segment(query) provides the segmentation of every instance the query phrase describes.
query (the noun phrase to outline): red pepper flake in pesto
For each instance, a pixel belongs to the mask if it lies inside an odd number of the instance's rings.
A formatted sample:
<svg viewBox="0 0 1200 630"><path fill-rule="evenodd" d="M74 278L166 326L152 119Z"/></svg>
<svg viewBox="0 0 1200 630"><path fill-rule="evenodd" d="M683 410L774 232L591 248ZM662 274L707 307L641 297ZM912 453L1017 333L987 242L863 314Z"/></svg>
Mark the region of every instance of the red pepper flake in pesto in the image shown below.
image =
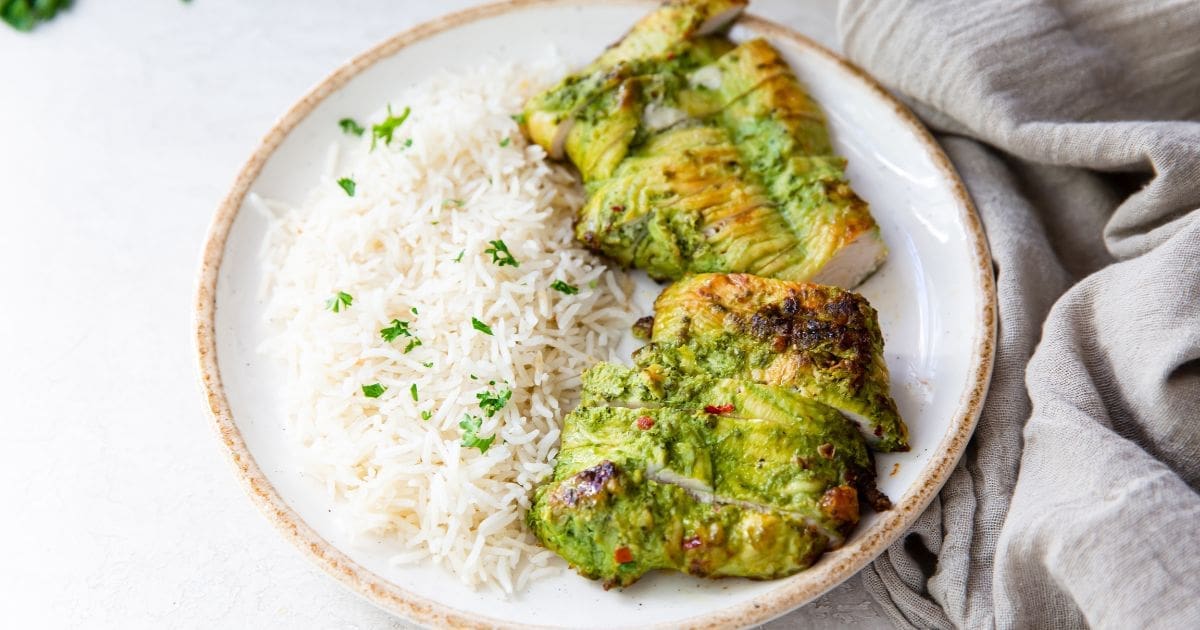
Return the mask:
<svg viewBox="0 0 1200 630"><path fill-rule="evenodd" d="M682 547L685 549L693 549L699 547L703 545L703 541L697 536L692 536L694 537L685 538L682 543Z"/></svg>
<svg viewBox="0 0 1200 630"><path fill-rule="evenodd" d="M630 549L627 547L622 546L617 548L614 553L614 560L620 564L625 564L633 561L633 555Z"/></svg>
<svg viewBox="0 0 1200 630"><path fill-rule="evenodd" d="M730 403L719 405L709 405L705 406L704 411L709 414L719 415L728 413L734 411L734 405Z"/></svg>
<svg viewBox="0 0 1200 630"><path fill-rule="evenodd" d="M648 416L642 416L637 418L636 425L639 429L643 430L647 430L653 427L655 423L654 419Z"/></svg>
<svg viewBox="0 0 1200 630"><path fill-rule="evenodd" d="M620 205L614 205L610 208L612 212L616 213L620 213L624 211L625 210L624 206Z"/></svg>

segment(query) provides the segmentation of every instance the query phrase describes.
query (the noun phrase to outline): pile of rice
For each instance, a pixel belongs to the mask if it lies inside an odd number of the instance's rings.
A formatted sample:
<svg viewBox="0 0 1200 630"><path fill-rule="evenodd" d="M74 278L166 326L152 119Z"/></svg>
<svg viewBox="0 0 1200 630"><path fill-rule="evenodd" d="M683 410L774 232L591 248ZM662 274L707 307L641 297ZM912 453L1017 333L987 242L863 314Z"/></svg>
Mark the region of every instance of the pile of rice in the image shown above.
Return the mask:
<svg viewBox="0 0 1200 630"><path fill-rule="evenodd" d="M565 168L547 161L543 149L525 142L512 116L545 79L563 75L565 68L551 62L535 68L494 65L432 79L391 101L393 114L411 107L411 115L394 133L392 143L371 148L371 124L384 118L383 108L363 124L367 132L344 156L332 149L326 175L299 208L262 201L273 222L263 252L267 274L264 290L270 336L262 350L285 366L289 432L303 445L306 472L326 483L344 527L359 540L384 538L400 545L398 564L431 560L448 568L469 585L492 584L510 593L560 564L527 533L523 520L532 486L549 474L563 416L577 401L581 372L596 361L612 359L618 341L633 320L630 284L573 241L571 221L584 196L575 179ZM496 437L486 452L464 445L460 423L467 414L483 420L477 435ZM512 390L511 400L491 418L482 411L476 394ZM520 266L498 266L486 251L493 240L503 240ZM385 342L380 331L397 319L408 323L413 336ZM350 305L334 313L326 303L340 291L353 297ZM378 383L387 389L377 399L364 396L363 386ZM551 288L557 279L580 289L574 296ZM342 176L355 180L354 197L336 183ZM491 337L473 327L472 317L491 327ZM414 337L422 343L405 352Z"/></svg>

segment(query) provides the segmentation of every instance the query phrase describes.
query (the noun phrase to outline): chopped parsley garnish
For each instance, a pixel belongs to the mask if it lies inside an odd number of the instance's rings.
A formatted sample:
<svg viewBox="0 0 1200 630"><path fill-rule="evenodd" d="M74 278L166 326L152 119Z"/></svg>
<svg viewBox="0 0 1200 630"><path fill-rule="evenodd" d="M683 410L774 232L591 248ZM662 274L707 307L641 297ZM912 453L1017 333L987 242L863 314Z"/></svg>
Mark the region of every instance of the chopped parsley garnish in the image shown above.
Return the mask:
<svg viewBox="0 0 1200 630"><path fill-rule="evenodd" d="M578 293L579 291L578 287L568 284L561 280L556 280L550 285L551 288L567 295L573 295Z"/></svg>
<svg viewBox="0 0 1200 630"><path fill-rule="evenodd" d="M348 196L353 197L355 196L356 188L356 183L352 178L344 177L337 181L337 184L345 191Z"/></svg>
<svg viewBox="0 0 1200 630"><path fill-rule="evenodd" d="M389 145L393 138L394 131L403 124L412 111L407 106L399 116L393 116L390 104L387 107L387 116L384 121L372 126L372 143L371 148L374 149L378 140L383 140L385 144Z"/></svg>
<svg viewBox="0 0 1200 630"><path fill-rule="evenodd" d="M427 421L433 416L432 411L426 410L420 412L421 419Z"/></svg>
<svg viewBox="0 0 1200 630"><path fill-rule="evenodd" d="M457 256L453 259L453 262L460 263L465 253L465 250L460 250L460 251Z"/></svg>
<svg viewBox="0 0 1200 630"><path fill-rule="evenodd" d="M474 329L490 336L493 335L492 329L488 325L474 317L472 317L472 325Z"/></svg>
<svg viewBox="0 0 1200 630"><path fill-rule="evenodd" d="M415 307L411 307L410 310L413 314L414 315L419 315L418 309Z"/></svg>
<svg viewBox="0 0 1200 630"><path fill-rule="evenodd" d="M351 118L343 118L337 122L345 134L361 137L365 131L365 130L358 122Z"/></svg>
<svg viewBox="0 0 1200 630"><path fill-rule="evenodd" d="M512 395L511 389L506 389L495 392L480 392L476 394L480 407L488 418L493 416L507 404Z"/></svg>
<svg viewBox="0 0 1200 630"><path fill-rule="evenodd" d="M410 338L408 343L403 351L404 354L407 354L417 347L422 345L421 340L413 335L409 328L410 323L402 320L394 319L391 326L386 327L380 330L381 337L387 342L391 342L400 337L406 337ZM416 308L411 309L416 315Z"/></svg>
<svg viewBox="0 0 1200 630"><path fill-rule="evenodd" d="M509 251L503 240L494 240L488 242L492 247L485 249L484 253L492 255L492 262L498 266L508 266L519 267L519 263Z"/></svg>
<svg viewBox="0 0 1200 630"><path fill-rule="evenodd" d="M526 120L525 113L518 113L520 114L511 115L510 118L519 124L524 124Z"/></svg>
<svg viewBox="0 0 1200 630"><path fill-rule="evenodd" d="M418 387L416 383L413 383L410 388L410 392L413 402L419 402L418 391Z"/></svg>
<svg viewBox="0 0 1200 630"><path fill-rule="evenodd" d="M409 329L409 322L394 319L391 326L386 327L380 330L381 337L387 342L391 342L402 336L407 337L411 337L412 335Z"/></svg>
<svg viewBox="0 0 1200 630"><path fill-rule="evenodd" d="M464 419L458 424L463 431L462 446L469 448L478 448L481 453L485 453L494 441L495 436L484 438L478 437L478 432L482 425L482 418L468 414L464 414Z"/></svg>
<svg viewBox="0 0 1200 630"><path fill-rule="evenodd" d="M376 384L362 385L362 391L365 396L369 398L379 398L388 388L377 382Z"/></svg>
<svg viewBox="0 0 1200 630"><path fill-rule="evenodd" d="M474 374L469 374L469 378L473 380L478 380L478 377Z"/></svg>
<svg viewBox="0 0 1200 630"><path fill-rule="evenodd" d="M422 365L426 368L431 368L434 366L433 362L422 362Z"/></svg>
<svg viewBox="0 0 1200 630"><path fill-rule="evenodd" d="M335 296L327 300L325 304L326 308L336 313L344 309L348 309L352 304L353 300L352 296L344 292L339 291Z"/></svg>
<svg viewBox="0 0 1200 630"><path fill-rule="evenodd" d="M510 144L511 140L511 138L510 137L506 137L499 142L499 146L502 148L506 147Z"/></svg>
<svg viewBox="0 0 1200 630"><path fill-rule="evenodd" d="M407 138L404 144L404 148L408 148L412 146L413 142L412 138Z"/></svg>
<svg viewBox="0 0 1200 630"><path fill-rule="evenodd" d="M464 200L460 199L447 199L442 202L442 206L445 207L454 206L461 207L465 204Z"/></svg>

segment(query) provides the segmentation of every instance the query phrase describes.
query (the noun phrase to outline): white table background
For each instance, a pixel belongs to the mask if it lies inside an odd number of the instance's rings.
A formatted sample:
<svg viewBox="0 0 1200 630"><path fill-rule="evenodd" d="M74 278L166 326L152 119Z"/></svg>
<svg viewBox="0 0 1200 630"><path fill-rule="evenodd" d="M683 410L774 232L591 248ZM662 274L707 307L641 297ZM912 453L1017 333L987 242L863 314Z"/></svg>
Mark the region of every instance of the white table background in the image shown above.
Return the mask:
<svg viewBox="0 0 1200 630"><path fill-rule="evenodd" d="M74 9L27 35L0 26L0 494L0 628L388 628L406 625L339 586L282 539L246 499L216 441L198 386L189 324L199 252L212 213L244 160L280 113L344 60L392 34L440 14L477 4L469 1L329 0L78 0ZM769 625L782 628L887 627L856 577L829 595ZM835 48L832 0L755 0L752 11L786 24Z"/></svg>

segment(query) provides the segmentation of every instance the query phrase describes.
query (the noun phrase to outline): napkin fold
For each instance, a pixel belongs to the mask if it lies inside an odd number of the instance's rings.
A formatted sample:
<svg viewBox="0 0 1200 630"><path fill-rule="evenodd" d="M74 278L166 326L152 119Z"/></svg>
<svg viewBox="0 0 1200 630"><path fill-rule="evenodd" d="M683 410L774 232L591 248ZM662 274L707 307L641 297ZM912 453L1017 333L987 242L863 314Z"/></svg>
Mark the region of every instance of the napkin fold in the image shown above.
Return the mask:
<svg viewBox="0 0 1200 630"><path fill-rule="evenodd" d="M847 55L907 101L937 135L967 185L985 225L995 266L1000 318L994 377L976 434L946 486L914 528L864 572L864 584L899 627L1135 627L1200 628L1200 281L1200 3L1195 0L943 0L843 0L839 7L839 32Z"/></svg>

